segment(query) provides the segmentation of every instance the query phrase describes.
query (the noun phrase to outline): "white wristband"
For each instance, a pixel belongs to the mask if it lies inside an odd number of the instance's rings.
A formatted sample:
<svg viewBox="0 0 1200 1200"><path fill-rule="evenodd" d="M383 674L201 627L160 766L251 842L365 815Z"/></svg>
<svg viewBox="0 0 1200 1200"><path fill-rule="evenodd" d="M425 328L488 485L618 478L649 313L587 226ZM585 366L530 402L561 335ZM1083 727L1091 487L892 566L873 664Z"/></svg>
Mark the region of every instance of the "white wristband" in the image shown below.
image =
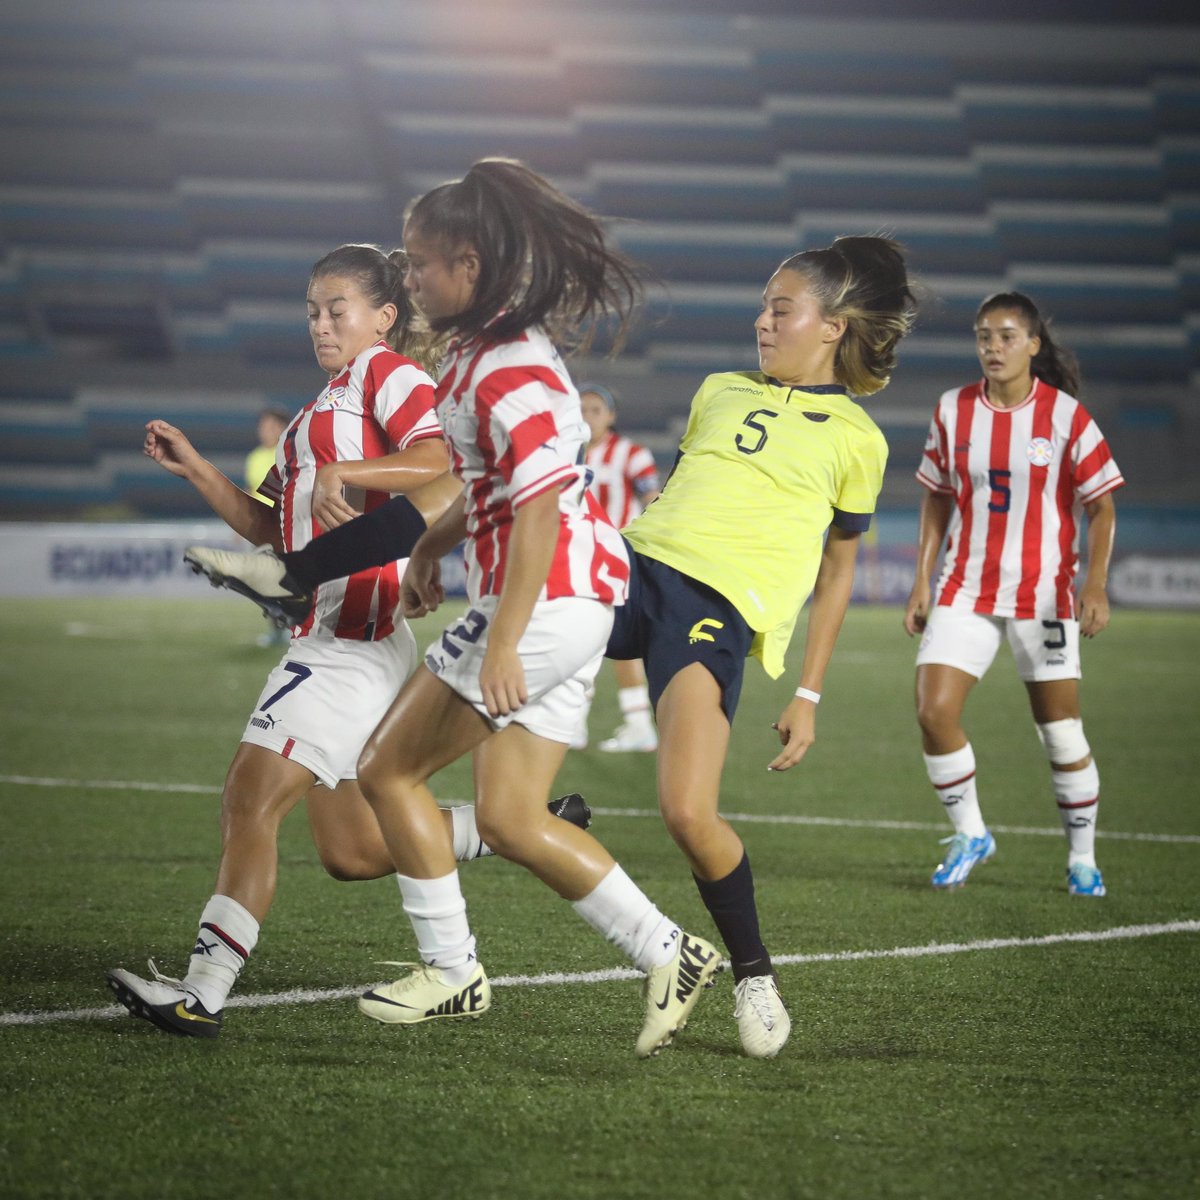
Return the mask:
<svg viewBox="0 0 1200 1200"><path fill-rule="evenodd" d="M821 693L812 690L804 687L798 687L794 693L795 697L805 699L816 705L821 701Z"/></svg>

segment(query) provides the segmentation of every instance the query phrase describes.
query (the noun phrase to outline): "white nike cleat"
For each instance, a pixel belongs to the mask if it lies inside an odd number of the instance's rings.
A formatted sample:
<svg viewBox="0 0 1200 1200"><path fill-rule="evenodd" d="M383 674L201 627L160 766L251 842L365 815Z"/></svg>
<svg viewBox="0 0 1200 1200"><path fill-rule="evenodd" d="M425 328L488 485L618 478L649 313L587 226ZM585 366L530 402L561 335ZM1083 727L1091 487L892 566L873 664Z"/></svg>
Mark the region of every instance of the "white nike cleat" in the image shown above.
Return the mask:
<svg viewBox="0 0 1200 1200"><path fill-rule="evenodd" d="M183 1036L215 1038L221 1029L222 1012L210 1013L200 1003L194 994L185 989L181 981L161 974L151 959L149 966L154 978L148 981L123 969L109 971L106 977L109 987L131 1015L148 1020L162 1030Z"/></svg>
<svg viewBox="0 0 1200 1200"><path fill-rule="evenodd" d="M771 1058L776 1056L785 1044L790 1034L791 1022L773 975L759 975L745 977L735 986L735 1015L743 1051L747 1056L757 1058Z"/></svg>
<svg viewBox="0 0 1200 1200"><path fill-rule="evenodd" d="M390 984L378 986L365 992L358 1001L359 1010L367 1016L386 1024L414 1024L436 1019L479 1018L489 1009L491 1001L491 988L481 965L477 964L474 971L465 984L457 985L448 982L440 969L426 964L393 963L385 965L410 966L414 968L409 974Z"/></svg>
<svg viewBox="0 0 1200 1200"><path fill-rule="evenodd" d="M296 582L288 573L286 565L269 546L261 546L252 552L234 551L198 546L186 549L184 560L196 573L205 575L214 587L223 587L249 598L281 629L303 623L312 608L312 594Z"/></svg>
<svg viewBox="0 0 1200 1200"><path fill-rule="evenodd" d="M639 1058L651 1057L670 1044L675 1034L684 1027L703 990L711 985L722 962L721 954L712 944L680 930L675 956L670 962L649 972L644 983L646 1010L645 1022L636 1042L636 1053Z"/></svg>

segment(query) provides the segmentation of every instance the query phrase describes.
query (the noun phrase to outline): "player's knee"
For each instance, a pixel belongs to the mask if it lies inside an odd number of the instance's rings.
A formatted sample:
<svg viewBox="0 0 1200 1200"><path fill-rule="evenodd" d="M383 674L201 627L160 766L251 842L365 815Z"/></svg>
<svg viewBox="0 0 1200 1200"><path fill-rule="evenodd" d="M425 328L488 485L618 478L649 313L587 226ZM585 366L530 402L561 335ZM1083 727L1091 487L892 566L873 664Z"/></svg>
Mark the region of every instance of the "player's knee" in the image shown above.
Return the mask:
<svg viewBox="0 0 1200 1200"><path fill-rule="evenodd" d="M1037 724L1037 733L1052 766L1064 767L1086 762L1091 756L1090 746L1084 734L1082 718L1066 718L1060 720Z"/></svg>
<svg viewBox="0 0 1200 1200"><path fill-rule="evenodd" d="M938 738L944 738L958 729L960 715L956 706L946 702L943 698L933 695L918 694L916 706L916 718L923 733Z"/></svg>
<svg viewBox="0 0 1200 1200"><path fill-rule="evenodd" d="M360 856L342 853L338 850L318 849L322 867L329 876L338 882L350 882L370 880L379 877L379 873L374 864L369 864Z"/></svg>
<svg viewBox="0 0 1200 1200"><path fill-rule="evenodd" d="M670 835L677 845L686 851L692 848L701 846L713 834L718 822L717 813L708 807L684 803L663 803L661 809L664 822Z"/></svg>
<svg viewBox="0 0 1200 1200"><path fill-rule="evenodd" d="M359 787L366 800L373 806L382 789L386 774L383 761L374 739L370 737L364 746L357 761L356 776Z"/></svg>
<svg viewBox="0 0 1200 1200"><path fill-rule="evenodd" d="M295 797L278 793L252 790L228 784L222 794L222 825L228 831L249 827L278 827L286 813L295 803Z"/></svg>

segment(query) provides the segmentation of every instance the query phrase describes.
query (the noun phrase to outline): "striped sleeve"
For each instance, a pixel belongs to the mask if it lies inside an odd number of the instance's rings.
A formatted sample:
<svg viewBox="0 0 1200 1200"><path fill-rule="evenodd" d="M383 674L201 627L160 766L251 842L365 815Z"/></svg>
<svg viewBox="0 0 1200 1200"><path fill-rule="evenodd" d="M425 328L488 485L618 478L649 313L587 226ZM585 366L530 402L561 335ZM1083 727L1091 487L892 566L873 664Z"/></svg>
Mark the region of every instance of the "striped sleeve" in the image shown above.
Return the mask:
<svg viewBox="0 0 1200 1200"><path fill-rule="evenodd" d="M284 487L282 477L276 464L273 463L257 490L259 494L278 504L283 494Z"/></svg>
<svg viewBox="0 0 1200 1200"><path fill-rule="evenodd" d="M1124 485L1125 481L1105 439L1095 422L1080 403L1074 416L1070 454L1072 483L1075 495L1080 503L1087 504Z"/></svg>
<svg viewBox="0 0 1200 1200"><path fill-rule="evenodd" d="M635 494L640 496L649 492L658 491L660 487L657 465L650 451L641 445L632 444L626 468L626 475Z"/></svg>
<svg viewBox="0 0 1200 1200"><path fill-rule="evenodd" d="M442 435L435 413L435 389L431 378L413 362L396 353L380 353L373 357L367 367L363 384L364 406L387 433L390 442L400 450L419 441Z"/></svg>
<svg viewBox="0 0 1200 1200"><path fill-rule="evenodd" d="M573 460L565 458L559 447L559 433L556 421L557 400L565 394L562 382L549 368L537 364L499 368L477 383L476 392L479 422L489 429L499 472L509 492L513 509L518 508L548 490L567 486L579 477L580 468Z"/></svg>
<svg viewBox="0 0 1200 1200"><path fill-rule="evenodd" d="M917 481L932 491L945 494L953 494L954 489L951 480L951 464L948 433L943 415L943 405L939 402L931 421L921 461L916 472Z"/></svg>

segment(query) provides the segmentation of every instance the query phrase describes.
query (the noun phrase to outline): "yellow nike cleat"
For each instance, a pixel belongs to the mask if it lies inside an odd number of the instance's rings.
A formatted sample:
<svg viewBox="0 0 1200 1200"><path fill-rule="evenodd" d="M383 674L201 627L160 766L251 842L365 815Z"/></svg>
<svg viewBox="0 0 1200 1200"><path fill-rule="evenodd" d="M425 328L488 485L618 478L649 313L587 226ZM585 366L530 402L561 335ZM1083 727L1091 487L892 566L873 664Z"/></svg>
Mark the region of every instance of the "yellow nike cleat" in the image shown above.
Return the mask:
<svg viewBox="0 0 1200 1200"><path fill-rule="evenodd" d="M221 1029L223 1012L208 1013L192 993L184 988L181 981L162 975L151 960L149 965L154 978L150 980L141 978L123 969L110 970L106 976L109 987L131 1015L148 1020L162 1030L182 1036L215 1038Z"/></svg>
<svg viewBox="0 0 1200 1200"><path fill-rule="evenodd" d="M436 1019L479 1018L489 1009L491 1001L491 988L481 965L477 965L468 979L462 985L450 983L439 968L422 963L389 963L381 965L410 966L414 968L409 974L392 983L370 989L359 998L358 1008L365 1015L384 1024L413 1024Z"/></svg>
<svg viewBox="0 0 1200 1200"><path fill-rule="evenodd" d="M680 930L675 957L668 963L649 972L645 981L646 1019L635 1046L638 1058L651 1057L670 1044L675 1034L686 1026L689 1017L703 990L711 986L722 963L721 955L714 945Z"/></svg>

